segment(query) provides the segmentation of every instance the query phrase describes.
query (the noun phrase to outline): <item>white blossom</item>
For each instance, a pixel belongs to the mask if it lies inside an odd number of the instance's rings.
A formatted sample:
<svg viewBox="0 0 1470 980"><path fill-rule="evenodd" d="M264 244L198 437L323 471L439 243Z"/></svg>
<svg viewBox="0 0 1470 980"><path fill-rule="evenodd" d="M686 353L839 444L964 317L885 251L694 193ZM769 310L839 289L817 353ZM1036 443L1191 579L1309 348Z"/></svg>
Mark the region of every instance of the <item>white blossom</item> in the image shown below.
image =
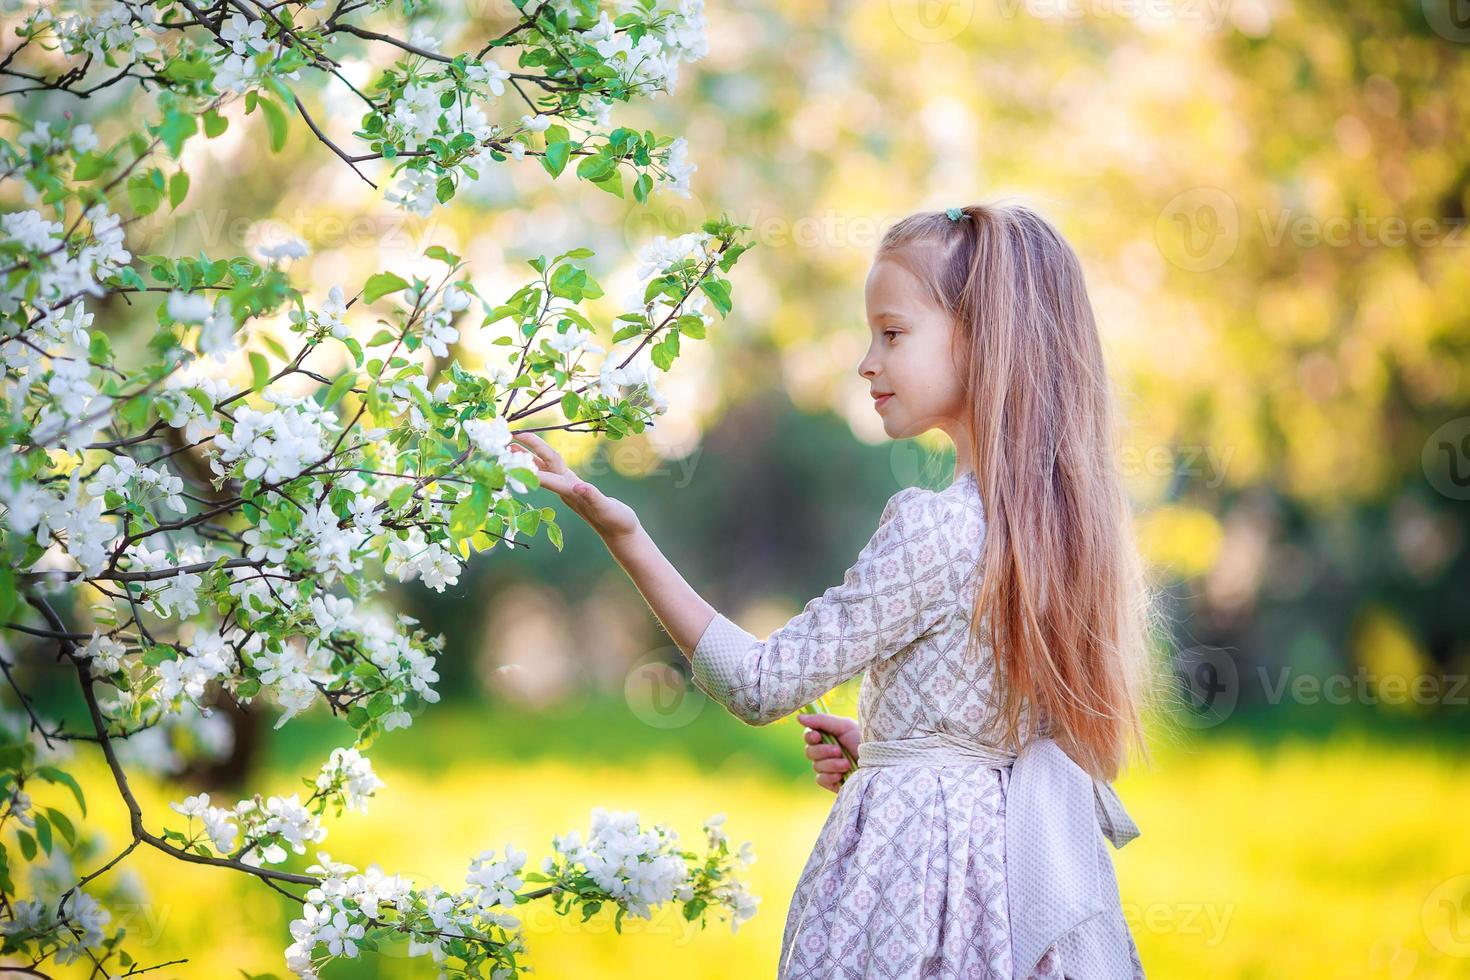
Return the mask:
<svg viewBox="0 0 1470 980"><path fill-rule="evenodd" d="M317 789L327 791L336 790L342 793L348 811L366 811L368 798L385 784L373 771L369 760L361 755L356 748L339 748L334 749L316 779Z"/></svg>
<svg viewBox="0 0 1470 980"><path fill-rule="evenodd" d="M247 56L266 49L267 45L264 35L265 26L262 21L247 17L239 12L234 12L219 30L219 37L229 43L236 55Z"/></svg>
<svg viewBox="0 0 1470 980"><path fill-rule="evenodd" d="M518 875L528 855L524 852L507 843L504 859L494 860L495 850L483 851L471 864L466 879L471 888L474 899L481 908L487 908L497 905L514 908L516 891L525 883Z"/></svg>
<svg viewBox="0 0 1470 980"><path fill-rule="evenodd" d="M298 236L292 235L283 241L272 245L262 246L259 250L261 256L267 259L287 258L291 259L302 258L309 254L309 246Z"/></svg>
<svg viewBox="0 0 1470 980"><path fill-rule="evenodd" d="M126 651L125 645L111 637L103 635L94 629L90 638L86 644L77 650L78 655L93 661L93 673L105 676L115 673L121 668L122 658Z"/></svg>
<svg viewBox="0 0 1470 980"><path fill-rule="evenodd" d="M553 349L569 357L578 350L586 350L592 353L599 353L603 351L602 347L593 342L595 335L592 331L581 328L572 324L565 332L553 334L546 341L547 345Z"/></svg>
<svg viewBox="0 0 1470 980"><path fill-rule="evenodd" d="M469 64L466 68L466 74L470 81L483 85L496 96L502 96L505 91L505 80L510 78L510 72L503 70L494 60L483 60L477 64Z"/></svg>
<svg viewBox="0 0 1470 980"><path fill-rule="evenodd" d="M214 307L208 297L201 294L183 292L174 289L169 295L167 301L167 310L170 317L177 321L189 323L202 323L213 311Z"/></svg>

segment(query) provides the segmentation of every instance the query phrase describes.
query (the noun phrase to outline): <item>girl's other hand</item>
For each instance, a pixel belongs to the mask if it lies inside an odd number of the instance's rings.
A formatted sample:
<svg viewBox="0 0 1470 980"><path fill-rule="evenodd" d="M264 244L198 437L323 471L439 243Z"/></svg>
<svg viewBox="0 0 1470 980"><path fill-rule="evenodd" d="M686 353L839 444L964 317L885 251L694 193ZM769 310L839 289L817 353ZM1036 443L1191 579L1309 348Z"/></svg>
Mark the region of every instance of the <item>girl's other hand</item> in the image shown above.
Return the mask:
<svg viewBox="0 0 1470 980"><path fill-rule="evenodd" d="M817 784L836 793L853 765L844 753L844 747L853 758L857 757L860 740L859 726L855 720L833 714L798 714L797 718L805 727L806 755L812 760ZM824 732L837 737L841 745L823 741L822 736Z"/></svg>
<svg viewBox="0 0 1470 980"><path fill-rule="evenodd" d="M641 527L637 514L626 504L604 494L591 484L579 478L565 463L561 456L537 435L529 432L513 433L512 438L535 456L538 478L542 486L558 494L568 507L580 516L606 541L634 533Z"/></svg>

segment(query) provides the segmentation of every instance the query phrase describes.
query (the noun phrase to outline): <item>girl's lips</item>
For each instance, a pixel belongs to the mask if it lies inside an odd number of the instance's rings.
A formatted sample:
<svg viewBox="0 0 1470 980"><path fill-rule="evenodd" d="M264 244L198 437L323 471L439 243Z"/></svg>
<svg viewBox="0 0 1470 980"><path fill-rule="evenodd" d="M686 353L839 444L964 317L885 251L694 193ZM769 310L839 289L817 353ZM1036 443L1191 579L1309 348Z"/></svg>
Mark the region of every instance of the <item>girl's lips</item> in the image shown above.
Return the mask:
<svg viewBox="0 0 1470 980"><path fill-rule="evenodd" d="M892 398L892 394L890 393L875 399L875 409L880 409Z"/></svg>

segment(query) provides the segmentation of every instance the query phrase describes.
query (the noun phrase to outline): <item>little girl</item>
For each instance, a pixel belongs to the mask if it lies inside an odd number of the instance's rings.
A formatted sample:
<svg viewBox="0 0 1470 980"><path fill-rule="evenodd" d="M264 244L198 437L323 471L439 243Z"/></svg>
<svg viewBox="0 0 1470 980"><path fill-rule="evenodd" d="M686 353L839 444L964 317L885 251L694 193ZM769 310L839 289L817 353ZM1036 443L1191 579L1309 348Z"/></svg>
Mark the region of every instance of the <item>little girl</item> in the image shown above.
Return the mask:
<svg viewBox="0 0 1470 980"><path fill-rule="evenodd" d="M1023 205L976 206L913 214L888 229L864 287L872 342L859 367L889 437L903 440L938 427L956 447L955 478L943 491L909 487L894 494L845 577L762 642L708 605L663 556L630 508L579 479L544 441L527 432L515 437L536 455L541 482L596 529L682 651L700 688L750 725L764 725L789 715L862 672L856 739L834 716L802 714L802 722L846 737L858 765L849 775L839 745L811 745L820 782L839 793L795 889L785 925L778 978L1120 979L1145 975L1126 922L1106 841L1119 848L1140 833L1111 788L1133 745L1144 751L1140 717L1149 683L1145 638L1150 609L1125 494L1113 464L1114 414L1098 333L1076 254L1050 224Z"/></svg>

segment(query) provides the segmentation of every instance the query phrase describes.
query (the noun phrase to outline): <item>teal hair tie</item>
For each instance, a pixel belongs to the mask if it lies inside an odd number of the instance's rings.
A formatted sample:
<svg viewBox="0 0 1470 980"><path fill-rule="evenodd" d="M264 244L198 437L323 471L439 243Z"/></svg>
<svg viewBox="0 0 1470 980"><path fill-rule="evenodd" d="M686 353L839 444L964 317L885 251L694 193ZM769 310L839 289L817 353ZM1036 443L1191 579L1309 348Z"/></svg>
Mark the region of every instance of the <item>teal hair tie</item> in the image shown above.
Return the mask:
<svg viewBox="0 0 1470 980"><path fill-rule="evenodd" d="M964 215L961 208L952 207L946 209L946 216L952 221L959 221Z"/></svg>

